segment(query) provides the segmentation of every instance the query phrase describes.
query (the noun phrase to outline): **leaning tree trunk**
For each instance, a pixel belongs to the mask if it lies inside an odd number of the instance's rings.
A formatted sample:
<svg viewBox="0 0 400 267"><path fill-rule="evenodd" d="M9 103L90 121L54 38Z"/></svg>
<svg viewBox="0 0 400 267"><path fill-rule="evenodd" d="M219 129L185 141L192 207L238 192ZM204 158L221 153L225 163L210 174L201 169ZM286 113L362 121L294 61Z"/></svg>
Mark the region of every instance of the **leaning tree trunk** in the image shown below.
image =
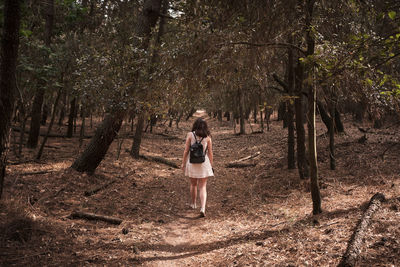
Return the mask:
<svg viewBox="0 0 400 267"><path fill-rule="evenodd" d="M347 249L337 267L351 267L355 266L358 259L365 235L371 222L372 217L376 211L380 208L380 204L385 201L385 196L381 193L376 193L371 199L366 209L356 227L348 243Z"/></svg>
<svg viewBox="0 0 400 267"><path fill-rule="evenodd" d="M3 30L1 44L1 57L0 80L0 162L0 197L1 199L3 189L4 179L6 171L6 154L12 114L14 106L16 92L15 75L17 62L19 42L19 33L21 10L20 4L24 1L20 0L4 0L3 17L4 15Z"/></svg>
<svg viewBox="0 0 400 267"><path fill-rule="evenodd" d="M119 130L122 124L123 118L124 120L125 111L118 111L106 115L105 119L98 129L97 129L93 138L79 158L75 160L71 167L76 170L80 172L86 172L92 174L103 159L107 152L110 145L113 141Z"/></svg>

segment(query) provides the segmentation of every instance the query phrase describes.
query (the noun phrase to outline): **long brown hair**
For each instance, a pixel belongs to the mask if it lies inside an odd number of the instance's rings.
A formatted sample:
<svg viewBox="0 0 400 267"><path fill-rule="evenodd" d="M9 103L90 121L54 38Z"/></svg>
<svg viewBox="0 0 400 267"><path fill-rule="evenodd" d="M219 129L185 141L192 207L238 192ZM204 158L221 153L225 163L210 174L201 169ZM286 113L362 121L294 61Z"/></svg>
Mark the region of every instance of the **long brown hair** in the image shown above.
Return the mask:
<svg viewBox="0 0 400 267"><path fill-rule="evenodd" d="M201 118L198 118L194 123L192 128L192 132L194 131L197 136L205 138L206 137L211 135L207 125L206 121Z"/></svg>

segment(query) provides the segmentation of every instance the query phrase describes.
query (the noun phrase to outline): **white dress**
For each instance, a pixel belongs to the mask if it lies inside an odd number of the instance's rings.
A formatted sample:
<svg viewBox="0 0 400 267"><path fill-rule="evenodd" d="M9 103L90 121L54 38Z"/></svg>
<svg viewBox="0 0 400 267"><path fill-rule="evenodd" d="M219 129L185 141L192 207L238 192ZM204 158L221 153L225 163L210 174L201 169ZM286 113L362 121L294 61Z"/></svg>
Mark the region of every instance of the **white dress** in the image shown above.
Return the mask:
<svg viewBox="0 0 400 267"><path fill-rule="evenodd" d="M188 154L188 157L185 170L185 176L187 176L191 178L204 178L209 177L214 175L210 161L208 157L208 154L206 152L205 161L206 162L200 163L190 163L189 156ZM195 139L193 134L194 133L190 132L187 134L187 138L190 138L191 144L191 145L195 143ZM207 141L208 141L210 137L206 137L208 138L203 138L202 143L204 151L206 151L207 147ZM197 140L201 140L201 137L196 136Z"/></svg>

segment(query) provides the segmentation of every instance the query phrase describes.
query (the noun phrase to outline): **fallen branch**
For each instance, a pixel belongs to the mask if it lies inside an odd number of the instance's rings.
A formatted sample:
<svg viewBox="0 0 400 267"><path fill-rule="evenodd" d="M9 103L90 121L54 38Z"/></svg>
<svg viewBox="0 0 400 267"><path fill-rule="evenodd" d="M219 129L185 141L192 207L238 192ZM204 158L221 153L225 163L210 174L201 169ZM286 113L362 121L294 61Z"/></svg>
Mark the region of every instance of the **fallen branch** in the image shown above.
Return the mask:
<svg viewBox="0 0 400 267"><path fill-rule="evenodd" d="M174 168L179 168L177 164L176 163L159 156L141 155L140 154L140 158L142 158L149 161L153 161L165 164Z"/></svg>
<svg viewBox="0 0 400 267"><path fill-rule="evenodd" d="M257 163L229 163L225 166L228 168L238 168L253 167L257 165Z"/></svg>
<svg viewBox="0 0 400 267"><path fill-rule="evenodd" d="M97 220L103 221L105 222L118 225L122 223L123 220L115 217L104 216L91 213L81 212L77 211L72 213L68 216L68 218L73 219L78 219Z"/></svg>
<svg viewBox="0 0 400 267"><path fill-rule="evenodd" d="M251 159L256 157L260 155L262 153L259 151L254 154L240 159L239 159L232 162L229 163L236 163Z"/></svg>
<svg viewBox="0 0 400 267"><path fill-rule="evenodd" d="M86 196L90 196L95 194L99 191L104 189L116 182L116 180L114 180L110 181L111 182L105 184L92 189L84 192L85 197Z"/></svg>
<svg viewBox="0 0 400 267"><path fill-rule="evenodd" d="M381 193L376 193L371 199L366 209L356 227L348 243L346 251L342 257L342 259L337 267L346 267L355 266L358 257L360 253L361 248L363 244L363 239L366 232L371 221L373 215L380 207L381 202L385 201L385 196Z"/></svg>

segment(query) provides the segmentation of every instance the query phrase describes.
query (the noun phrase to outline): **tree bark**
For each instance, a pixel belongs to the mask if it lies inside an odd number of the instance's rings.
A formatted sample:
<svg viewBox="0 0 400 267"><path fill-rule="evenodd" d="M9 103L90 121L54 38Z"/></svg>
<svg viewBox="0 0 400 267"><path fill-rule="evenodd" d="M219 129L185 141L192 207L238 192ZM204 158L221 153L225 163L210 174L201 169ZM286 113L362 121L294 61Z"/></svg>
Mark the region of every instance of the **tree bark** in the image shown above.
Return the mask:
<svg viewBox="0 0 400 267"><path fill-rule="evenodd" d="M308 124L309 152L311 194L312 198L313 206L313 214L322 214L320 188L319 190L318 177L317 152L316 141L315 116L316 108L316 90L314 82L314 67L308 65L307 72L307 76L309 77L308 81L308 109L307 120ZM312 22L313 12L315 0L307 0L305 4L305 8L306 16L305 23L306 27L305 31L307 46L307 50L306 54L311 57L314 53L315 45L315 41L313 37L311 32L312 28Z"/></svg>
<svg viewBox="0 0 400 267"><path fill-rule="evenodd" d="M125 115L125 111L117 111L106 115L104 120L100 126L96 131L94 137L93 137L83 153L74 162L71 167L76 170L80 172L86 172L90 174L93 174L95 170L103 159L106 154L111 143L112 143L120 128Z"/></svg>
<svg viewBox="0 0 400 267"><path fill-rule="evenodd" d="M347 249L337 267L350 267L355 266L363 244L363 240L367 230L371 222L372 217L376 211L380 208L380 204L385 201L385 196L380 193L376 193L371 199L366 209L356 227L348 243Z"/></svg>
<svg viewBox="0 0 400 267"><path fill-rule="evenodd" d="M336 167L335 148L335 128L336 130L335 123L335 116L336 104L335 100L331 100L330 114L331 114L330 128L329 135L329 141L330 161L330 169L335 171Z"/></svg>
<svg viewBox="0 0 400 267"><path fill-rule="evenodd" d="M70 109L68 119L67 135L66 136L67 138L71 138L73 136L73 132L74 118L76 111L76 97L73 97L73 98L70 103Z"/></svg>
<svg viewBox="0 0 400 267"><path fill-rule="evenodd" d="M16 91L15 77L18 53L19 41L19 33L21 14L21 6L22 0L5 0L3 12L4 16L3 29L1 44L1 58L0 81L0 163L0 199L2 195L5 173L6 175L7 146L10 128L11 119L14 106Z"/></svg>
<svg viewBox="0 0 400 267"><path fill-rule="evenodd" d="M42 80L38 83L38 87L34 97L31 113L31 120L28 139L27 143L27 147L31 148L35 148L37 147L40 131L41 112L44 96L44 87L43 89L44 84Z"/></svg>
<svg viewBox="0 0 400 267"><path fill-rule="evenodd" d="M130 154L131 154L131 156L135 158L139 158L140 148L142 137L144 124L145 118L145 114L141 113L138 117L135 134L134 136Z"/></svg>
<svg viewBox="0 0 400 267"><path fill-rule="evenodd" d="M44 137L41 145L36 157L36 160L40 160L44 147L50 133L55 120L58 103L62 93L62 89L60 88L57 94L56 99L54 103L51 120L49 125L48 128L47 133Z"/></svg>
<svg viewBox="0 0 400 267"><path fill-rule="evenodd" d="M238 91L238 95L239 109L239 114L240 130L240 134L245 134L245 121L244 116L245 116L244 112L243 103L243 96L242 91L239 87Z"/></svg>
<svg viewBox="0 0 400 267"><path fill-rule="evenodd" d="M342 133L344 132L344 128L343 124L341 120L341 115L337 108L337 107L336 105L335 112L335 123L336 129L338 133Z"/></svg>
<svg viewBox="0 0 400 267"><path fill-rule="evenodd" d="M293 99L289 99L287 102L287 113L288 139L288 169L295 169L295 151L294 120ZM287 73L288 73L287 80L287 89L289 96L293 96L294 88L294 72L293 57L293 53L292 48L288 48L288 52ZM292 38L290 35L288 43L292 43Z"/></svg>
<svg viewBox="0 0 400 267"><path fill-rule="evenodd" d="M299 175L300 179L305 179L309 177L309 170L307 161L306 157L305 138L304 120L303 99L302 93L303 87L302 82L303 84L303 68L302 63L298 62L295 73L295 82L297 98L295 100L296 124L296 130L297 136L296 134L297 150L297 163Z"/></svg>
<svg viewBox="0 0 400 267"><path fill-rule="evenodd" d="M44 99L45 89L44 89L46 82L44 79L40 78L38 83L38 87L35 94L33 104L32 106L31 123L28 141L27 146L31 148L35 148L37 147L40 131L40 127L43 101ZM42 2L43 6L43 12L45 19L45 34L44 38L45 44L49 49L51 42L51 37L53 28L54 14L54 0L46 0Z"/></svg>

